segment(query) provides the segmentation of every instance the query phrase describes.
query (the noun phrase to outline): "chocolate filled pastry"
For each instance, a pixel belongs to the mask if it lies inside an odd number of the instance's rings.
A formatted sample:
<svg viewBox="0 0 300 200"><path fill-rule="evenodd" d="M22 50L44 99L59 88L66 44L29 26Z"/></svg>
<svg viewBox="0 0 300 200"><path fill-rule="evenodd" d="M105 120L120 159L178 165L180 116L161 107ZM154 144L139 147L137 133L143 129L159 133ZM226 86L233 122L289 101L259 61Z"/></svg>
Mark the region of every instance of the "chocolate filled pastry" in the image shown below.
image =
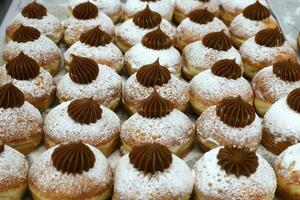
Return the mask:
<svg viewBox="0 0 300 200"><path fill-rule="evenodd" d="M166 146L175 154L183 158L189 151L193 145L194 137L194 125L185 114L174 108L173 104L168 100L160 96L155 89L150 96L141 102L137 113L133 114L129 119L124 122L121 128L120 138L122 143L121 152L123 154L130 152L134 146L140 145L144 143L149 143L156 142Z"/></svg>
<svg viewBox="0 0 300 200"><path fill-rule="evenodd" d="M254 77L252 81L252 87L255 94L255 98L254 102L256 110L262 117L265 114L271 105L280 99L284 97L293 90L300 87L300 65L296 62L289 60L283 60L285 61L280 61L276 63L272 66L267 67L258 72Z"/></svg>
<svg viewBox="0 0 300 200"><path fill-rule="evenodd" d="M204 154L195 165L195 177L194 199L197 200L239 200L271 200L275 197L276 183L276 177L274 171L268 162L260 155L247 149L228 146L216 148Z"/></svg>
<svg viewBox="0 0 300 200"><path fill-rule="evenodd" d="M28 178L29 188L34 200L84 200L107 200L111 198L113 185L113 175L112 170L105 156L96 148L90 145L79 142L75 142L71 143L67 143L55 146L44 152L38 159L34 161L29 171Z"/></svg>
<svg viewBox="0 0 300 200"><path fill-rule="evenodd" d="M263 119L263 132L262 143L267 149L269 151L277 155L283 151L290 146L296 144L300 142L300 132L299 134L300 126L299 122L300 118L300 87L291 92L286 96L275 102L266 113Z"/></svg>
<svg viewBox="0 0 300 200"><path fill-rule="evenodd" d="M114 191L113 200L133 199L138 200L170 200L168 199L177 200L187 200L191 198L192 190L193 192L194 178L192 172L185 162L175 155L170 152L167 147L157 143L147 143L134 147L132 151L121 158L116 168L115 173Z"/></svg>
<svg viewBox="0 0 300 200"><path fill-rule="evenodd" d="M104 31L98 26L97 26L81 34L79 41L76 42L64 53L66 69L69 70L73 55L85 57L89 58L95 61L99 64L106 65L114 69L117 73L121 73L123 68L123 55L119 48L113 43L113 38L109 34Z"/></svg>
<svg viewBox="0 0 300 200"><path fill-rule="evenodd" d="M165 67L160 65L159 60L156 60L154 63L147 65L142 66L136 73L129 77L123 85L122 99L126 109L131 114L135 113L140 103L145 99L150 96L155 89L163 97L172 102L175 108L184 112L187 108L189 97L188 90L189 92L189 86L185 81L181 80L174 75Z"/></svg>
<svg viewBox="0 0 300 200"><path fill-rule="evenodd" d="M190 83L190 91L189 89L190 98L189 102L193 109L196 113L200 114L209 107L218 104L222 100L227 97L236 96L240 95L245 101L251 105L253 105L253 92L251 86L247 80L243 76L243 71L242 67L237 64L234 59L225 59L217 62L213 65L211 69L208 69L200 73L193 78Z"/></svg>
<svg viewBox="0 0 300 200"><path fill-rule="evenodd" d="M14 33L11 41L9 41L3 49L3 57L4 63L8 62L19 55L23 50L23 53L37 61L40 67L44 68L48 71L53 75L58 72L61 60L61 52L58 46L54 42L44 35L37 29L29 26L20 25L18 29Z"/></svg>
<svg viewBox="0 0 300 200"><path fill-rule="evenodd" d="M290 59L294 61L297 61L297 56L293 48L289 45L279 27L274 28L270 28L259 31L255 36L250 38L240 46L240 52L242 59L245 72L245 76L252 79L258 71L264 68L272 65L279 61Z"/></svg>
<svg viewBox="0 0 300 200"><path fill-rule="evenodd" d="M105 65L99 65L91 59L84 57L77 56L73 55L73 58L70 64L70 69L68 73L62 77L60 81L57 85L57 96L61 102L81 98L93 98L97 102L113 110L117 108L121 100L122 81L120 76L112 69Z"/></svg>
<svg viewBox="0 0 300 200"><path fill-rule="evenodd" d="M33 59L26 55L21 51L21 53L10 61L7 64L0 68L0 86L11 82L21 90L25 96L25 100L32 104L37 108L42 111L46 110L52 103L55 98L55 94L56 88L54 80L50 73L44 69L40 67L38 63Z"/></svg>
<svg viewBox="0 0 300 200"><path fill-rule="evenodd" d="M78 142L80 141L94 146L100 150L105 156L109 156L115 149L118 143L120 128L120 120L116 114L109 109L103 106L101 106L91 98L83 98L70 101L64 102L52 109L45 118L44 126L45 144L48 148L62 143L73 142Z"/></svg>
<svg viewBox="0 0 300 200"><path fill-rule="evenodd" d="M46 8L41 4L36 2L37 1L32 1L34 2L30 3L24 7L20 13L13 19L11 23L6 29L6 37L9 42L13 37L14 33L20 26L20 25L33 27L38 30L42 34L50 38L53 42L58 43L59 43L63 35L64 31L64 30L58 18L57 18L53 15L49 13L48 12Z"/></svg>
<svg viewBox="0 0 300 200"><path fill-rule="evenodd" d="M69 46L73 44L79 40L82 33L83 33L97 26L100 26L101 30L105 31L107 33L112 37L114 37L115 32L114 27L114 25L111 19L103 12L98 10L97 6L89 1L86 1L86 2L79 4L72 9L72 14L69 18L65 20L63 24L65 29L64 40L65 44Z"/></svg>
<svg viewBox="0 0 300 200"><path fill-rule="evenodd" d="M34 150L40 143L42 139L43 135L43 120L41 114L38 109L26 101L24 99L24 93L15 86L11 82L0 87L0 139L3 143L7 144L24 154L27 154Z"/></svg>
<svg viewBox="0 0 300 200"><path fill-rule="evenodd" d="M156 12L151 10L147 4L145 9L136 13L133 17L127 20L118 27L116 29L116 43L123 52L125 52L129 49L136 44L141 42L144 35L160 27L162 31L168 35L174 43L176 40L176 29L170 22L163 18L162 18L160 14Z"/></svg>
<svg viewBox="0 0 300 200"><path fill-rule="evenodd" d="M22 200L27 188L27 179L28 164L24 155L11 147L5 144L0 140L0 194L0 199L5 200Z"/></svg>

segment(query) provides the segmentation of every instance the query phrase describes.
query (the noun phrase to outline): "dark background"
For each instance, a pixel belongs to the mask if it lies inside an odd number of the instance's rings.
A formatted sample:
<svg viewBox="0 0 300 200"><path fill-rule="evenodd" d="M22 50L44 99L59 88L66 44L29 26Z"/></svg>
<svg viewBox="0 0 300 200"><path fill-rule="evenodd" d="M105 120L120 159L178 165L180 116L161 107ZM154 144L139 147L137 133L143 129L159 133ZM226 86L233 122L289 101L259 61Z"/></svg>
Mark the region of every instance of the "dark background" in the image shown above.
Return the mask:
<svg viewBox="0 0 300 200"><path fill-rule="evenodd" d="M11 4L12 0L0 0L0 24L1 24L6 13L8 9L10 4Z"/></svg>

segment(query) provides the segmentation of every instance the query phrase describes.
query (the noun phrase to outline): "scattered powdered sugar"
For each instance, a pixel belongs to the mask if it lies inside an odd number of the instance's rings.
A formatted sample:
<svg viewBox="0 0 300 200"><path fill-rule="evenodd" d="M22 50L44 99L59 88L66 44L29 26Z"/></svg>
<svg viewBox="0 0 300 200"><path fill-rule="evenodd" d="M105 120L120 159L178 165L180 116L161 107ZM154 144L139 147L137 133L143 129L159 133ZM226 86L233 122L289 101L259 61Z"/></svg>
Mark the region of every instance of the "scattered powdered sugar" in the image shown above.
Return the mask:
<svg viewBox="0 0 300 200"><path fill-rule="evenodd" d="M151 29L147 29L141 28L134 24L132 17L131 19L129 19L116 28L116 35L124 40L124 41L132 46L140 42L141 42L142 39L144 35L156 29L157 29L158 26ZM176 29L170 22L165 19L162 19L162 21L159 26L160 26L161 30L166 34L172 39L174 39L176 36Z"/></svg>
<svg viewBox="0 0 300 200"><path fill-rule="evenodd" d="M55 141L60 143L67 142L72 142L81 141L95 146L108 141L112 138L119 134L120 130L120 120L116 114L108 108L101 106L102 112L101 118L94 123L88 124L81 124L74 121L69 115L67 110L70 103L70 102L64 102L52 109L48 114L45 119L44 126L44 133Z"/></svg>
<svg viewBox="0 0 300 200"><path fill-rule="evenodd" d="M178 106L185 102L188 98L188 93L189 85L185 82L176 77L175 75L171 74L171 79L167 82L169 83L164 84L161 86L156 86L156 88L159 94L163 97L171 101L172 102L177 106ZM136 77L136 72L135 74L128 78L127 80L123 85L123 99L128 100L135 103L137 105L143 100L152 94L152 93L154 89L151 87L146 87L139 83Z"/></svg>
<svg viewBox="0 0 300 200"><path fill-rule="evenodd" d="M195 188L196 192L199 192L205 196L212 199L223 199L238 200L243 199L252 200L256 199L257 195L263 199L273 199L276 188L276 177L274 172L272 168L265 159L258 155L258 162L259 164L256 172L249 177L241 176L238 178L234 175L227 175L225 171L217 164L218 162L217 155L220 149L221 148L215 148L202 156L195 166Z"/></svg>
<svg viewBox="0 0 300 200"><path fill-rule="evenodd" d="M121 77L112 69L107 66L103 65L99 65L99 73L96 79L92 82L88 84L80 84L73 82L70 78L69 73L65 75L57 85L57 93L59 97L63 97L69 100L79 98L88 97L86 98L92 97L96 100L100 100L103 104L110 101L116 96L120 95L121 91L122 83Z"/></svg>
<svg viewBox="0 0 300 200"><path fill-rule="evenodd" d="M257 0L225 0L220 0L220 4L224 10L229 11L233 13L237 11L237 10L241 12L248 6L255 3ZM259 2L266 6L268 6L267 2L264 0L259 0Z"/></svg>
<svg viewBox="0 0 300 200"><path fill-rule="evenodd" d="M177 37L180 39L185 40L189 40L190 37L193 41L200 40L206 35L213 32L218 32L224 30L227 35L230 36L229 31L225 24L218 18L214 17L213 21L209 22L206 24L202 24L196 23L192 21L187 17L181 22L177 28Z"/></svg>
<svg viewBox="0 0 300 200"><path fill-rule="evenodd" d="M194 96L200 98L204 101L212 104L209 105L214 105L220 102L223 98L228 97L234 97L240 95L246 102L253 98L253 92L251 86L247 80L243 76L235 80L233 79L229 79L225 77L217 76L212 73L210 69L209 69L200 73L194 77L190 83L190 93Z"/></svg>
<svg viewBox="0 0 300 200"><path fill-rule="evenodd" d="M16 86L24 93L25 99L32 98L38 98L48 96L55 90L55 84L53 78L50 73L42 68L40 68L40 72L38 76L33 79L27 80L18 80L13 78L8 74L6 69L4 65L3 67L0 67L0 85L3 85L11 82Z"/></svg>
<svg viewBox="0 0 300 200"><path fill-rule="evenodd" d="M211 106L202 113L196 122L196 131L197 135L201 142L205 143L206 142L214 143L216 146L229 145L235 145L240 147L244 147L244 146L248 147L252 150L256 150L260 143L262 134L262 129L261 120L256 114L255 120L249 125L245 127L241 128L232 127L226 124L217 116L216 111L216 106Z"/></svg>
<svg viewBox="0 0 300 200"><path fill-rule="evenodd" d="M81 56L91 58L99 63L104 64L112 63L116 65L120 65L120 67L123 63L123 55L119 48L113 43L112 42L103 46L94 47L80 42L81 41L78 41L72 45L65 53L65 62L70 63L72 59L72 54L79 56Z"/></svg>
<svg viewBox="0 0 300 200"><path fill-rule="evenodd" d="M236 17L234 19L231 23L229 29L232 34L239 37L240 38L247 39L254 36L258 32L269 27L268 24L270 21L274 21L275 23L275 19L272 16L268 18L261 21L252 20L247 18L241 13Z"/></svg>
<svg viewBox="0 0 300 200"><path fill-rule="evenodd" d="M193 175L190 170L186 163L179 158L173 154L173 160L169 168L166 169L162 172L158 172L154 174L149 174L145 175L144 172L139 171L133 167L134 166L130 163L128 154L121 158L117 166L115 173L114 195L119 199L133 199L137 200L154 199L161 199L165 198L172 199L184 199L191 194L193 189L194 179Z"/></svg>
<svg viewBox="0 0 300 200"><path fill-rule="evenodd" d="M131 17L136 13L141 10L145 9L146 5L149 5L150 9L159 13L162 17L167 19L171 21L174 9L174 3L170 0L151 1L133 0L127 0L124 6L124 12L127 16Z"/></svg>
<svg viewBox="0 0 300 200"><path fill-rule="evenodd" d="M275 142L280 142L288 140L286 139L293 140L294 143L298 143L300 138L300 131L299 133L300 127L300 113L298 113L290 108L286 101L287 101L286 97L284 97L273 104L267 112L264 117L263 122L263 127L267 128L270 132L274 134L275 140Z"/></svg>
<svg viewBox="0 0 300 200"><path fill-rule="evenodd" d="M186 15L190 13L193 10L198 9L202 9L207 8L210 12L219 14L219 0L209 0L208 2L196 0L176 0L176 9L180 10L182 12Z"/></svg>
<svg viewBox="0 0 300 200"><path fill-rule="evenodd" d="M149 142L157 142L165 145L169 147L173 147L175 145L179 145L183 143L194 134L194 125L186 115L178 110L174 109L171 113L164 117L158 118L146 118L137 113L136 113L123 123L120 136L122 140L126 141L131 140L130 144L136 144L136 145Z"/></svg>
<svg viewBox="0 0 300 200"><path fill-rule="evenodd" d="M11 41L7 43L3 50L3 56L6 60L10 60L18 56L21 51L28 56L32 58L38 62L40 66L42 66L50 64L55 61L52 60L55 59L60 59L60 50L56 44L51 40L47 37L43 35L41 35L37 40L24 43L19 43L11 40Z"/></svg>
<svg viewBox="0 0 300 200"><path fill-rule="evenodd" d="M25 101L21 107L9 108L5 109L0 107L0 140L2 140L6 143L20 139L25 141L29 139L34 134L38 133L42 133L43 124L43 120L41 115L38 109L37 109L32 105Z"/></svg>
<svg viewBox="0 0 300 200"><path fill-rule="evenodd" d="M290 93L293 90L300 87L300 81L293 82L285 81L276 76L273 72L273 66L269 66L259 71L253 79L252 82L252 87L255 94L258 98L262 99L266 99L270 101L274 102L284 97Z"/></svg>
<svg viewBox="0 0 300 200"><path fill-rule="evenodd" d="M206 69L210 69L213 64L218 61L224 59L236 59L236 63L242 66L242 60L240 55L238 51L232 46L229 50L225 51L221 51L206 47L205 47L201 41L196 41L186 46L183 51L183 55L184 59L188 65L192 65L194 67L198 68L202 71Z"/></svg>
<svg viewBox="0 0 300 200"><path fill-rule="evenodd" d="M55 168L52 161L51 156L53 152L58 146L53 147L49 149L41 155L39 159L34 162L29 171L29 178L31 182L38 186L41 191L46 192L51 192L62 193L72 197L73 198L77 197L92 190L94 188L105 187L109 186L113 179L112 170L105 157L99 150L92 146L88 145L91 150L95 156L95 162L94 167L80 174L73 175L73 174L62 173Z"/></svg>
<svg viewBox="0 0 300 200"><path fill-rule="evenodd" d="M175 74L179 72L181 70L182 64L182 59L181 55L179 51L173 47L172 47L168 49L160 50L156 50L148 48L142 45L142 43L139 43L135 45L125 53L125 62L129 63L133 72L137 71L140 67L144 65L154 63L159 57L159 61L162 66L166 66L170 71L170 72Z"/></svg>
<svg viewBox="0 0 300 200"><path fill-rule="evenodd" d="M15 181L20 181L26 182L27 180L28 165L24 155L7 145L4 146L4 150L0 155L0 183L6 185L14 184L12 183Z"/></svg>
<svg viewBox="0 0 300 200"><path fill-rule="evenodd" d="M255 42L255 37L248 39L245 43L244 42L240 48L240 53L243 59L249 60L251 63L255 64L263 62L265 63L269 63L274 61L274 59L280 55L295 55L295 52L291 46L286 42L281 46L275 47L267 47L259 45Z"/></svg>

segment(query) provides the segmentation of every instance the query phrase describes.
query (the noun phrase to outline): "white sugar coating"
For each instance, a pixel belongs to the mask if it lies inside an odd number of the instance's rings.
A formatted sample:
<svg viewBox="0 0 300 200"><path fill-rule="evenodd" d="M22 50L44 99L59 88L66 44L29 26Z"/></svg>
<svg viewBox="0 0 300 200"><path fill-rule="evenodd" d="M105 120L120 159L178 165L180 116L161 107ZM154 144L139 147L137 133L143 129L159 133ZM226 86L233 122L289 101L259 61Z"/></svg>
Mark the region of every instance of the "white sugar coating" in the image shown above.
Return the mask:
<svg viewBox="0 0 300 200"><path fill-rule="evenodd" d="M196 130L197 136L203 144L207 142L217 145L215 146L230 145L235 145L241 147L248 147L252 150L256 150L260 143L262 135L262 130L261 119L256 115L254 121L249 125L245 127L241 128L232 127L224 123L217 115L216 110L216 106L211 106L202 113L196 122Z"/></svg>
<svg viewBox="0 0 300 200"><path fill-rule="evenodd" d="M247 39L254 36L258 32L269 27L268 24L271 21L275 21L275 20L272 16L265 19L261 21L252 20L247 18L241 13L236 17L234 19L231 23L229 29L231 33L232 34L239 37L240 38Z"/></svg>
<svg viewBox="0 0 300 200"><path fill-rule="evenodd" d="M240 95L244 100L249 101L249 99L253 98L253 92L250 84L245 78L241 77L235 80L233 79L229 79L225 77L217 76L212 73L210 69L209 69L200 73L194 77L190 83L190 92L197 100L197 97L201 99L206 102L211 102L211 106L212 105L216 104L226 97L234 97Z"/></svg>
<svg viewBox="0 0 300 200"><path fill-rule="evenodd" d="M132 17L131 19L126 20L125 22L118 27L116 29L116 35L121 38L127 43L132 46L140 42L141 42L142 39L144 35L150 32L155 30L159 26L154 27L155 28L147 29L141 28L134 24ZM174 39L176 36L176 28L168 21L164 19L162 19L162 21L159 25L162 31L172 39Z"/></svg>
<svg viewBox="0 0 300 200"><path fill-rule="evenodd" d="M79 39L80 35L88 30L89 30L97 26L99 26L101 30L105 31L106 32L112 36L115 34L114 25L112 21L107 15L100 11L97 17L92 19L82 20L78 19L73 16L71 16L63 22L65 29L65 37L74 37L75 39Z"/></svg>
<svg viewBox="0 0 300 200"><path fill-rule="evenodd" d="M273 72L273 66L269 66L259 71L255 76L252 81L252 87L256 97L263 99L272 100L270 101L274 102L284 97L290 93L293 89L300 88L300 81L293 82L285 81L276 76Z"/></svg>
<svg viewBox="0 0 300 200"><path fill-rule="evenodd" d="M24 43L20 43L10 40L4 48L3 50L3 54L4 58L10 60L17 56L22 50L24 52L23 53L37 61L40 65L41 66L47 65L48 64L52 64L49 62L54 62L53 59L58 59L59 56L60 58L60 50L58 46L51 40L47 37L43 35L42 35L36 40Z"/></svg>
<svg viewBox="0 0 300 200"><path fill-rule="evenodd" d="M88 124L81 124L74 121L69 115L67 110L70 103L70 101L64 102L52 109L48 114L45 119L44 126L44 133L52 139L57 142L63 143L64 142L74 142L81 141L95 146L101 144L110 140L118 135L120 131L120 120L116 114L108 108L101 106L102 111L101 118L94 123Z"/></svg>
<svg viewBox="0 0 300 200"><path fill-rule="evenodd" d="M69 73L63 76L63 77L57 86L57 96L62 97L69 99L69 100L74 99L86 97L87 98L92 97L96 100L100 100L104 104L111 101L114 98L120 94L122 83L121 77L112 69L107 66L103 65L99 65L99 74L95 80L88 84L80 84L73 82L69 75Z"/></svg>
<svg viewBox="0 0 300 200"><path fill-rule="evenodd" d="M195 189L197 193L199 192L205 196L207 196L212 199L219 199L242 200L255 200L258 195L261 199L265 199L272 200L276 189L276 177L274 172L272 168L264 158L257 154L259 163L258 167L255 172L250 177L242 176L238 178L234 175L227 175L225 171L217 164L218 160L217 156L220 149L220 147L212 150L204 154L195 165Z"/></svg>
<svg viewBox="0 0 300 200"><path fill-rule="evenodd" d="M175 74L177 72L181 70L182 64L182 58L180 52L176 49L173 46L168 49L158 50L150 49L142 45L142 43L139 43L135 45L125 53L125 62L129 63L133 72L137 71L140 67L144 65L154 63L159 57L159 61L162 66L166 66L170 71L170 72Z"/></svg>
<svg viewBox="0 0 300 200"><path fill-rule="evenodd" d="M73 54L77 56L81 56L91 58L97 62L99 63L102 62L102 64L109 63L113 63L113 64L122 66L123 64L123 55L119 48L113 43L112 42L104 46L100 46L96 47L85 44L79 41L78 41L72 45L64 54L66 63L70 63L72 61L72 57L71 55Z"/></svg>
<svg viewBox="0 0 300 200"><path fill-rule="evenodd" d="M16 86L24 93L25 99L32 98L38 98L48 96L52 93L53 93L56 87L55 86L54 80L50 73L42 68L40 68L40 72L37 77L34 78L29 80L18 80L13 78L8 74L7 73L7 69L6 71L5 66L1 67L0 68L0 85L3 85L11 82Z"/></svg>
<svg viewBox="0 0 300 200"><path fill-rule="evenodd" d="M236 63L242 66L242 60L240 55L238 51L232 46L229 50L225 51L221 51L206 47L205 47L201 41L196 41L186 46L183 51L183 55L184 59L187 62L185 63L194 67L200 68L201 70L210 69L213 64L218 61L224 59L235 59Z"/></svg>
<svg viewBox="0 0 300 200"><path fill-rule="evenodd" d="M192 21L187 17L181 22L177 28L177 36L178 38L183 40L187 40L191 37L194 41L196 40L200 40L206 35L209 33L223 31L221 30L225 30L225 32L229 37L229 31L225 24L218 18L214 17L213 21L209 22L206 24L202 24L196 23Z"/></svg>
<svg viewBox="0 0 300 200"><path fill-rule="evenodd" d="M225 11L234 12L238 11L242 12L242 10L243 10L248 6L255 3L258 0L229 0L231 1L225 0L220 0L220 5ZM259 0L259 2L266 6L268 6L267 2L264 0Z"/></svg>
<svg viewBox="0 0 300 200"><path fill-rule="evenodd" d="M58 18L57 18L53 15L49 13L41 19L33 19L25 17L20 13L13 19L13 21L11 25L14 26L18 26L21 24L27 26L33 27L39 30L41 33L42 34L49 36L58 36L56 35L63 31L62 26Z"/></svg>
<svg viewBox="0 0 300 200"><path fill-rule="evenodd" d="M120 136L123 141L129 141L130 139L130 144L137 144L135 145L151 142L157 142L167 146L171 148L186 142L194 133L194 125L186 115L178 110L174 109L171 113L166 116L159 118L146 118L137 113L136 113L123 123Z"/></svg>
<svg viewBox="0 0 300 200"><path fill-rule="evenodd" d="M193 175L191 171L184 161L179 158L175 155L172 155L173 160L170 166L162 172L158 172L154 174L149 174L145 175L144 172L138 171L130 162L128 154L127 154L120 159L120 160L115 171L114 193L118 195L118 199L132 199L139 200L162 199L166 198L171 199L186 199L186 197L190 195L193 189L194 181Z"/></svg>
<svg viewBox="0 0 300 200"><path fill-rule="evenodd" d="M85 171L81 174L76 174L76 175L64 173L64 174L56 169L53 165L51 156L53 152L58 146L53 147L49 149L40 156L39 159L35 160L29 171L29 175L30 182L33 182L41 191L45 192L49 192L62 193L69 196L73 198L77 197L92 190L93 189L101 187L108 187L113 180L113 176L111 168L106 159L104 155L99 150L92 146L88 145L88 146L95 156L95 162L93 168L89 169L89 171Z"/></svg>
<svg viewBox="0 0 300 200"><path fill-rule="evenodd" d="M4 146L4 150L0 155L0 183L6 185L14 184L12 183L15 181L22 182L20 181L26 182L27 180L28 163L27 162L24 155L7 145Z"/></svg>
<svg viewBox="0 0 300 200"><path fill-rule="evenodd" d="M255 37L252 37L242 44L242 45L239 50L240 50L241 57L248 60L252 63L255 64L263 62L265 62L263 63L275 61L273 60L280 55L295 55L295 52L291 46L286 42L281 46L275 47L268 47L262 46L256 43L255 41Z"/></svg>
<svg viewBox="0 0 300 200"><path fill-rule="evenodd" d="M218 13L219 11L219 0L211 0L207 2L203 2L198 0L176 0L176 9L177 9L182 12L186 15L190 13L193 10L198 9L202 9L207 8L210 12L214 13Z"/></svg>
<svg viewBox="0 0 300 200"><path fill-rule="evenodd" d="M263 127L268 129L274 136L275 140L274 139L275 143L278 142L282 142L287 140L291 141L295 144L299 142L300 138L300 131L299 133L300 127L300 113L298 113L290 108L286 101L288 101L287 100L286 96L273 104L267 112L264 117L263 122Z"/></svg>
<svg viewBox="0 0 300 200"><path fill-rule="evenodd" d="M188 97L188 95L189 85L185 82L176 77L175 75L171 74L171 79L167 82L169 83L164 84L161 86L156 86L157 92L163 97L169 100L177 105L184 103ZM123 99L125 99L135 103L137 105L144 99L151 95L154 89L151 87L147 87L143 86L140 82L139 83L136 77L136 72L134 75L130 76L127 80L123 85Z"/></svg>
<svg viewBox="0 0 300 200"><path fill-rule="evenodd" d="M171 20L173 13L175 5L171 0L161 0L153 2L153 1L132 0L131 0L127 0L123 8L124 8L124 12L127 16L131 17L132 16L139 11L144 10L148 4L150 9L157 12L164 18Z"/></svg>
<svg viewBox="0 0 300 200"><path fill-rule="evenodd" d="M38 109L37 109L32 105L25 101L21 107L9 108L8 109L0 108L0 140L4 141L5 143L9 143L10 141L14 141L18 139L21 139L25 141L37 133L42 133L43 124L43 120L41 114Z"/></svg>

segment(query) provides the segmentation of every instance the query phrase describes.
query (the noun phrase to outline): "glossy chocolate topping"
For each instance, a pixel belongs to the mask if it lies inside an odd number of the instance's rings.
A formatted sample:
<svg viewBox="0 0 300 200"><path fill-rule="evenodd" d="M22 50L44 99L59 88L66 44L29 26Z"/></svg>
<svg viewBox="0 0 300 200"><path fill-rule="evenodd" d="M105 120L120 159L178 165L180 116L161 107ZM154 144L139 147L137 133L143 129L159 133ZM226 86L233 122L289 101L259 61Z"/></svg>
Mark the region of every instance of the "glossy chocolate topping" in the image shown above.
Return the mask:
<svg viewBox="0 0 300 200"><path fill-rule="evenodd" d="M280 61L274 64L273 67L273 72L276 76L285 81L293 82L298 81L300 80L300 65L296 62L293 61L289 59L288 60Z"/></svg>
<svg viewBox="0 0 300 200"><path fill-rule="evenodd" d="M24 103L25 101L23 92L11 83L9 83L0 87L0 107L6 109L10 108L21 107Z"/></svg>
<svg viewBox="0 0 300 200"><path fill-rule="evenodd" d="M242 73L242 69L235 61L235 59L226 59L218 61L212 66L211 70L214 75L227 78L229 79L233 79L235 80L241 77L242 77L243 71Z"/></svg>
<svg viewBox="0 0 300 200"><path fill-rule="evenodd" d="M144 36L142 39L142 43L145 47L156 50L162 50L171 48L173 44L172 40L158 27L157 29L146 34Z"/></svg>
<svg viewBox="0 0 300 200"><path fill-rule="evenodd" d="M209 48L210 48L221 51L225 51L229 50L232 46L232 44L230 38L226 35L224 31L219 31L221 32L216 32L210 33L204 36L204 37L202 41L203 45Z"/></svg>
<svg viewBox="0 0 300 200"><path fill-rule="evenodd" d="M12 40L16 42L21 43L31 42L36 40L40 38L41 33L36 29L32 27L26 26L25 26L21 24L17 30L14 33L12 37Z"/></svg>
<svg viewBox="0 0 300 200"><path fill-rule="evenodd" d="M287 99L287 103L291 109L299 113L300 113L300 88L298 88L294 90L288 94Z"/></svg>
<svg viewBox="0 0 300 200"><path fill-rule="evenodd" d="M270 17L270 13L268 9L268 8L263 5L258 1L257 0L254 4L250 5L244 9L243 13L244 17L248 18L249 19L257 21L261 21L269 17Z"/></svg>
<svg viewBox="0 0 300 200"><path fill-rule="evenodd" d="M158 13L151 10L148 5L147 5L145 9L136 13L133 17L133 21L135 25L141 28L148 29L149 29L153 28L157 26L161 23L162 19L161 15Z"/></svg>
<svg viewBox="0 0 300 200"><path fill-rule="evenodd" d="M86 20L96 18L98 15L98 9L96 5L88 1L83 3L82 3L76 6L73 10L73 16L78 19L81 20Z"/></svg>
<svg viewBox="0 0 300 200"><path fill-rule="evenodd" d="M45 16L47 15L47 10L43 5L38 3L35 1L33 1L33 2L24 7L21 13L22 13L23 16L32 19L41 19Z"/></svg>
<svg viewBox="0 0 300 200"><path fill-rule="evenodd" d="M190 20L196 23L201 24L206 24L212 21L213 21L214 17L214 15L205 8L206 9L198 9L194 10L191 12L190 12L188 16Z"/></svg>
<svg viewBox="0 0 300 200"><path fill-rule="evenodd" d="M91 29L82 34L81 33L80 40L81 42L88 45L96 47L100 46L104 46L112 42L112 38L109 34L104 31L101 30L100 27L97 26L97 27Z"/></svg>
<svg viewBox="0 0 300 200"><path fill-rule="evenodd" d="M262 46L271 47L275 47L282 46L285 42L285 38L283 34L279 28L273 28L275 29L270 28L269 29L265 29L260 31L256 34L255 39L256 43Z"/></svg>

